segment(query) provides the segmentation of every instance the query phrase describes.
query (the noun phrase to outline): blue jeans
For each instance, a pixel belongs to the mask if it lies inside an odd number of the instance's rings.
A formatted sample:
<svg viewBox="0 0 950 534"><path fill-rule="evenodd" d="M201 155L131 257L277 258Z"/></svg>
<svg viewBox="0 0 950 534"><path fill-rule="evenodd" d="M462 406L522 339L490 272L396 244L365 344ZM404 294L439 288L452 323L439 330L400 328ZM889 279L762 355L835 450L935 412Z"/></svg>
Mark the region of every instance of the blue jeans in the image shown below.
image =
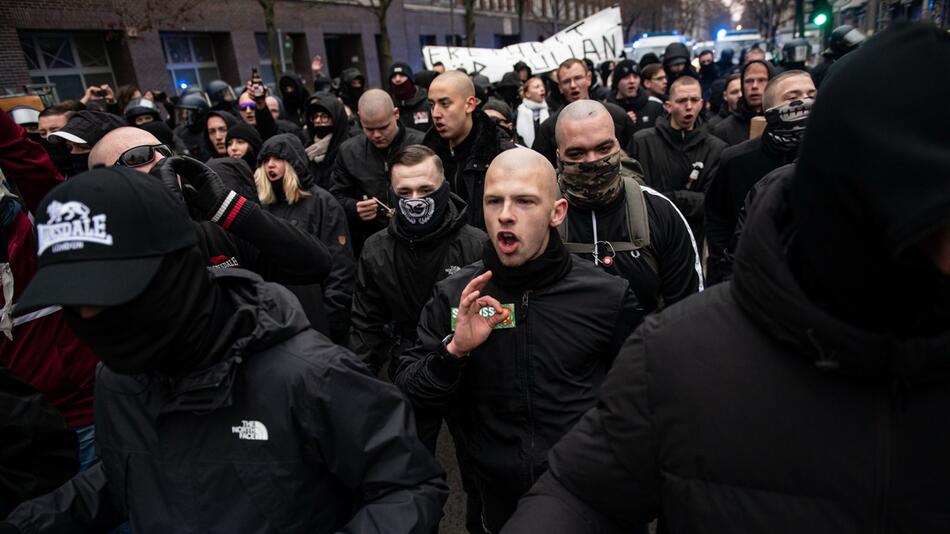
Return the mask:
<svg viewBox="0 0 950 534"><path fill-rule="evenodd" d="M79 455L80 471L84 471L94 465L99 459L96 453L95 444L95 425L86 425L88 426L78 427L74 429L77 435L79 442ZM129 523L125 523L109 534L133 534L128 524Z"/></svg>

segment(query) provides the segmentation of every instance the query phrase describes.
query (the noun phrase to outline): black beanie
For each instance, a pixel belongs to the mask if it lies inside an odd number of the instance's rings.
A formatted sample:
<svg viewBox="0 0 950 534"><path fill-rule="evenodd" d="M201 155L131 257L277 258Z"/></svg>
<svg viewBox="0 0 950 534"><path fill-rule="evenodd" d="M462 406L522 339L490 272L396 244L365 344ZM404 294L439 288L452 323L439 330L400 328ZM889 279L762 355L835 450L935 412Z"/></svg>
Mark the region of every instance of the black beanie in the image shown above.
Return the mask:
<svg viewBox="0 0 950 534"><path fill-rule="evenodd" d="M247 141L250 145L255 155L259 154L263 142L261 137L255 127L244 122L239 122L239 123L229 128L226 137L226 143L235 138Z"/></svg>
<svg viewBox="0 0 950 534"><path fill-rule="evenodd" d="M397 62L390 65L389 72L387 77L387 81L390 81L395 74L402 74L408 77L413 82L413 73L411 68L408 64L401 62Z"/></svg>
<svg viewBox="0 0 950 534"><path fill-rule="evenodd" d="M613 72L611 85L613 91L616 91L620 80L625 77L631 74L635 74L639 76L639 65L632 60L626 59L617 63Z"/></svg>

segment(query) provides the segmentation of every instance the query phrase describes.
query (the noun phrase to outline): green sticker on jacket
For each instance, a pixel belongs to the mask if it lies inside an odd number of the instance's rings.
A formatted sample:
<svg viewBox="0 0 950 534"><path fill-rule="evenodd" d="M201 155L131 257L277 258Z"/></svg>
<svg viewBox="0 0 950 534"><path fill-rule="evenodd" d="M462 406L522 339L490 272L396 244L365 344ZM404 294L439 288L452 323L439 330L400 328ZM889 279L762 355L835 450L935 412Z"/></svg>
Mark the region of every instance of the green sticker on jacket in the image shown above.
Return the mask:
<svg viewBox="0 0 950 534"><path fill-rule="evenodd" d="M502 307L507 308L510 312L508 318L494 327L493 329L508 329L516 327L515 305L511 303L502 304ZM457 318L459 309L456 306L451 309L451 330L454 332L456 328ZM488 306L480 309L480 314L484 317L492 317L496 312L492 307Z"/></svg>

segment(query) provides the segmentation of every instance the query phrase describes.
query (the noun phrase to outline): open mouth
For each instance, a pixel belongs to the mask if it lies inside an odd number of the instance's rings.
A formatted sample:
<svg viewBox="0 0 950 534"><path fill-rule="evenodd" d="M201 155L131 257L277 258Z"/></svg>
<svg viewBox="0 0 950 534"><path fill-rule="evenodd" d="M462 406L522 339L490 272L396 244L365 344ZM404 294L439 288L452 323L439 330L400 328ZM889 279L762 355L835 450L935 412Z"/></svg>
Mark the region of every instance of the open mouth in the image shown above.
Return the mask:
<svg viewBox="0 0 950 534"><path fill-rule="evenodd" d="M515 253L519 246L519 239L514 233L506 231L496 233L498 246L500 252L507 255Z"/></svg>
<svg viewBox="0 0 950 534"><path fill-rule="evenodd" d="M275 181L280 179L280 176L274 171L267 171L267 176L270 181Z"/></svg>

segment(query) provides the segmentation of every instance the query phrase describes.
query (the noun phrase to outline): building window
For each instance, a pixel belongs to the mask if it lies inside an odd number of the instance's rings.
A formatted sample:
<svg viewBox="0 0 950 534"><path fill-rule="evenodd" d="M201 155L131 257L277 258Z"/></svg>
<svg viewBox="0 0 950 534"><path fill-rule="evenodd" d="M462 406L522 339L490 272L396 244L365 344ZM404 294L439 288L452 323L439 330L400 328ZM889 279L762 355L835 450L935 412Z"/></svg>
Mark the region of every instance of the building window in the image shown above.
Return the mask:
<svg viewBox="0 0 950 534"><path fill-rule="evenodd" d="M275 88L275 81L273 76L272 63L269 52L268 38L266 33L255 33L255 38L260 64L260 69L262 78L266 84L272 88ZM282 56L283 66L281 72L294 72L293 55L293 43L290 34L282 34L281 37L283 47L282 52L278 50L278 57Z"/></svg>
<svg viewBox="0 0 950 534"><path fill-rule="evenodd" d="M426 46L436 46L438 43L436 35L419 34L420 49Z"/></svg>
<svg viewBox="0 0 950 534"><path fill-rule="evenodd" d="M82 98L87 87L107 84L116 89L115 80L102 35L94 32L79 33L27 32L19 33L20 46L24 53L32 83L37 84L54 84L57 98L61 100Z"/></svg>
<svg viewBox="0 0 950 534"><path fill-rule="evenodd" d="M166 67L172 82L179 94L192 85L201 86L212 80L220 79L211 36L204 34L162 33L161 36L166 63Z"/></svg>

